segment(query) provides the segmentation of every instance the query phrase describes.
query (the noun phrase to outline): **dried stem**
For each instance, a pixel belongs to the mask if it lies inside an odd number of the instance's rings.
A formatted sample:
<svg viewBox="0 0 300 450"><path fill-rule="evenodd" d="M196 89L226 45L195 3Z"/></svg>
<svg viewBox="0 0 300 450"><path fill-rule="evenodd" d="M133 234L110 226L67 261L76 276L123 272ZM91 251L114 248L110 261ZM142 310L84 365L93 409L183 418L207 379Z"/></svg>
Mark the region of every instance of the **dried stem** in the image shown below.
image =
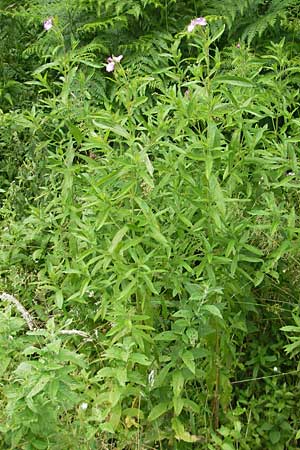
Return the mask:
<svg viewBox="0 0 300 450"><path fill-rule="evenodd" d="M22 316L26 323L27 323L28 327L31 331L36 330L36 325L35 327L34 320L30 314L23 306L15 297L11 295L6 293L2 293L1 295L0 293L0 299L6 301L7 301L13 304Z"/></svg>
<svg viewBox="0 0 300 450"><path fill-rule="evenodd" d="M76 335L81 336L85 338L88 338L89 336L87 333L82 331L73 329L74 330L61 330L60 329L59 334L68 335Z"/></svg>
<svg viewBox="0 0 300 450"><path fill-rule="evenodd" d="M30 331L34 331L39 329L35 324L33 317L30 314L16 298L10 294L6 293L1 293L0 296L0 300L7 301L13 304L21 315L27 324L28 327ZM63 335L75 335L80 336L85 338L89 338L89 335L85 332L78 330L72 329L74 330L61 330L57 333Z"/></svg>

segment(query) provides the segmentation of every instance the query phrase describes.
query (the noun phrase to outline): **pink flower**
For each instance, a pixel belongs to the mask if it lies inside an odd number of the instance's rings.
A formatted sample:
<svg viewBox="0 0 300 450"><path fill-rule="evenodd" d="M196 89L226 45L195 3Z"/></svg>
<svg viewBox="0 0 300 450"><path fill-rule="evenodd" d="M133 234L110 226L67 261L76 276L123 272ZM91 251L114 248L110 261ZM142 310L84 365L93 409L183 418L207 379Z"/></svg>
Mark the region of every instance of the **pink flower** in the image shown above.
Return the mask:
<svg viewBox="0 0 300 450"><path fill-rule="evenodd" d="M114 71L115 63L113 62L109 62L106 66L106 71L108 72L112 72Z"/></svg>
<svg viewBox="0 0 300 450"><path fill-rule="evenodd" d="M53 20L52 18L48 18L48 19L44 21L43 26L46 31L49 31L53 26Z"/></svg>
<svg viewBox="0 0 300 450"><path fill-rule="evenodd" d="M241 48L241 44L239 42L236 46L236 48L239 48L237 49Z"/></svg>
<svg viewBox="0 0 300 450"><path fill-rule="evenodd" d="M206 26L207 24L207 22L205 18L203 17L198 17L200 18L193 19L190 23L187 28L188 32L192 32L196 26Z"/></svg>
<svg viewBox="0 0 300 450"><path fill-rule="evenodd" d="M123 55L116 56L116 57L112 55L112 56L107 58L106 71L109 72L113 72L115 68L115 64L118 63L122 60L123 56Z"/></svg>

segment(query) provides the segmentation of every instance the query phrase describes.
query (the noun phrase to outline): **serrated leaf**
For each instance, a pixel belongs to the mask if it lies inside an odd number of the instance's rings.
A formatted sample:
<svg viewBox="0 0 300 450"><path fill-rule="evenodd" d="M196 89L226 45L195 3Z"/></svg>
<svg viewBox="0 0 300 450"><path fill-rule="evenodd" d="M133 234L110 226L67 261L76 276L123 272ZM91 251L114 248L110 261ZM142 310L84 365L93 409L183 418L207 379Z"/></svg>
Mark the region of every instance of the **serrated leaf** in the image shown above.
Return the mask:
<svg viewBox="0 0 300 450"><path fill-rule="evenodd" d="M32 390L28 393L27 398L31 398L38 394L38 393L42 391L49 381L50 377L48 376L43 376L45 377L41 377L37 383L35 385Z"/></svg>

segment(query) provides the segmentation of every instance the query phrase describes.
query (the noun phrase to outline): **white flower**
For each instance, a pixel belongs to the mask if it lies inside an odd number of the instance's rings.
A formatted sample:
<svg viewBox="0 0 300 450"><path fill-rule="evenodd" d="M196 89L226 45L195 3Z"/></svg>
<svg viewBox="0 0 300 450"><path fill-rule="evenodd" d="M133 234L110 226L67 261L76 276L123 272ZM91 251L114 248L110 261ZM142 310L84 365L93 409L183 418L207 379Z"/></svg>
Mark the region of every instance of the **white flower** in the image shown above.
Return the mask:
<svg viewBox="0 0 300 450"><path fill-rule="evenodd" d="M122 60L123 56L124 55L120 55L116 57L113 56L112 58L114 62L120 62Z"/></svg>
<svg viewBox="0 0 300 450"><path fill-rule="evenodd" d="M278 368L275 366L273 369L274 372L278 372Z"/></svg>
<svg viewBox="0 0 300 450"><path fill-rule="evenodd" d="M46 31L49 31L53 26L53 20L52 18L48 18L48 19L44 21L43 26Z"/></svg>
<svg viewBox="0 0 300 450"><path fill-rule="evenodd" d="M192 32L196 26L206 26L207 24L207 22L205 18L203 17L198 17L200 18L193 19L188 26L187 29L188 32Z"/></svg>
<svg viewBox="0 0 300 450"><path fill-rule="evenodd" d="M84 402L80 405L80 409L85 411L88 407L88 403Z"/></svg>

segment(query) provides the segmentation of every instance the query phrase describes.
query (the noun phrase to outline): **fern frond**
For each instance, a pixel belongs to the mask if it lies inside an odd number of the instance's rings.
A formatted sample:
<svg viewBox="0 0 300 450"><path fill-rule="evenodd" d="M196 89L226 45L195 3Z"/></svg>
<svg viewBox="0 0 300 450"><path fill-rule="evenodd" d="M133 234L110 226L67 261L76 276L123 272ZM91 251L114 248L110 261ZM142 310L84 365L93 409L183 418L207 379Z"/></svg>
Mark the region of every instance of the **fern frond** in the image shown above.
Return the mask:
<svg viewBox="0 0 300 450"><path fill-rule="evenodd" d="M270 4L265 14L259 17L252 23L248 25L242 35L242 39L247 41L249 44L253 41L256 36L261 37L265 31L269 28L273 28L277 24L279 19L285 16L288 8L294 4L295 4L295 0L273 0Z"/></svg>

